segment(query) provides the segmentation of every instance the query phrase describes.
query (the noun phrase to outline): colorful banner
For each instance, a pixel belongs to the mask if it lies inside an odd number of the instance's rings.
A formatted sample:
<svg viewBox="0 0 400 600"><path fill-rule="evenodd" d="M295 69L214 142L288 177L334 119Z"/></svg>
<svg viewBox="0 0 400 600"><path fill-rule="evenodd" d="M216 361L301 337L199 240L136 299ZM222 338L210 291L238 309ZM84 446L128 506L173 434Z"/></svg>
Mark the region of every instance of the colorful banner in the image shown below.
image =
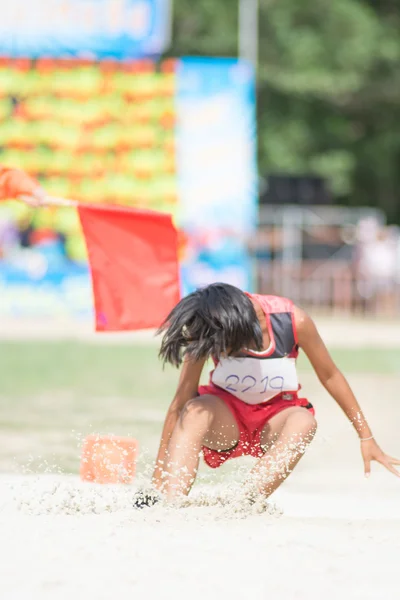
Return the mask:
<svg viewBox="0 0 400 600"><path fill-rule="evenodd" d="M7 264L0 262L0 316L37 318L60 317L73 317L86 320L93 318L93 306L91 286L88 268L84 265L80 266L66 265L56 271L49 270L45 262L40 263L40 256L23 256L24 264ZM45 270L39 268L44 265Z"/></svg>
<svg viewBox="0 0 400 600"><path fill-rule="evenodd" d="M67 56L100 58L109 57L123 59L137 57L159 56L166 50L170 41L171 15L171 0L13 0L7 3L2 3L0 23L0 54L15 57L33 57L50 56L54 58Z"/></svg>
<svg viewBox="0 0 400 600"><path fill-rule="evenodd" d="M224 281L245 289L252 288L252 268L246 247L248 237L256 227L257 207L256 130L254 72L250 64L232 59L220 59L188 58L178 62L177 81L177 169L178 173L181 223L188 236L188 250L183 262L185 292L214 281Z"/></svg>
<svg viewBox="0 0 400 600"><path fill-rule="evenodd" d="M246 248L247 238L255 228L257 199L256 188L254 78L250 66L233 60L201 59L168 60L158 64L149 61L101 62L44 59L36 60L0 60L0 163L25 169L37 178L51 195L73 198L82 202L116 203L172 213L179 228L183 294L213 281L225 281L247 289L252 287L252 267ZM32 210L20 202L0 203L0 314L56 314L63 311L84 316L91 313L92 302L86 260L86 251L76 211L66 207Z"/></svg>

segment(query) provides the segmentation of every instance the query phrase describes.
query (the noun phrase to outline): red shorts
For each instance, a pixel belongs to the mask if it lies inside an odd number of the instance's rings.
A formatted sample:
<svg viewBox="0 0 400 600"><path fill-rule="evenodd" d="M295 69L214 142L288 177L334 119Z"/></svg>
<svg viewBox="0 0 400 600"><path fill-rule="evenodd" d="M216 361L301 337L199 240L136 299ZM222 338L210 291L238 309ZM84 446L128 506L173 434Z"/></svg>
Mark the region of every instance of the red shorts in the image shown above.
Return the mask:
<svg viewBox="0 0 400 600"><path fill-rule="evenodd" d="M298 397L297 393L293 392L280 394L268 402L254 405L247 404L224 390L213 385L199 386L199 396L207 394L216 396L225 402L233 414L237 423L239 431L239 441L233 448L225 451L213 450L203 446L202 450L204 459L207 465L213 468L220 467L227 459L248 455L258 458L264 454L261 444L261 433L267 422L281 411L294 406L304 407L314 414L314 409L307 399Z"/></svg>

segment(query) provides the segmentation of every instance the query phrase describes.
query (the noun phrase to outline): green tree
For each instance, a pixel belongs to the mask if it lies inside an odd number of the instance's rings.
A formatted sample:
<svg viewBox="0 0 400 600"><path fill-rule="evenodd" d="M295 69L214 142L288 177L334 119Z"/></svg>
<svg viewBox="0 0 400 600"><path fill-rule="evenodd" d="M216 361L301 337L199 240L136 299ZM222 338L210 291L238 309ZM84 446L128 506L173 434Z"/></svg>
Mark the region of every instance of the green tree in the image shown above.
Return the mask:
<svg viewBox="0 0 400 600"><path fill-rule="evenodd" d="M324 0L260 0L260 51L258 77L259 164L261 173L277 172L290 174L315 173L327 177L336 200L356 205L377 205L384 209L391 221L400 219L400 5L394 0L339 0L329 3ZM189 0L175 0L172 55L236 56L237 50L237 2L233 0L199 0L194 4Z"/></svg>

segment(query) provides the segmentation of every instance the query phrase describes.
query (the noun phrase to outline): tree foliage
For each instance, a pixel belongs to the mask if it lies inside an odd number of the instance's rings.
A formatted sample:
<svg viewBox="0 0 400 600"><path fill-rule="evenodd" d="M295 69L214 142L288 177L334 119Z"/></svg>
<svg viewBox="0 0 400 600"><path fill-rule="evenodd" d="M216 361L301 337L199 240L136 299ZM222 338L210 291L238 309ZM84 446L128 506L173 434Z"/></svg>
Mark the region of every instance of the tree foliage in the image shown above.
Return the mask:
<svg viewBox="0 0 400 600"><path fill-rule="evenodd" d="M327 177L336 200L356 205L373 205L382 207L391 221L400 219L400 5L398 0L300 0L260 0L258 87L259 164L261 173L320 174ZM237 55L237 33L238 25L237 0L174 0L173 43L170 52L174 55L200 55L233 56Z"/></svg>

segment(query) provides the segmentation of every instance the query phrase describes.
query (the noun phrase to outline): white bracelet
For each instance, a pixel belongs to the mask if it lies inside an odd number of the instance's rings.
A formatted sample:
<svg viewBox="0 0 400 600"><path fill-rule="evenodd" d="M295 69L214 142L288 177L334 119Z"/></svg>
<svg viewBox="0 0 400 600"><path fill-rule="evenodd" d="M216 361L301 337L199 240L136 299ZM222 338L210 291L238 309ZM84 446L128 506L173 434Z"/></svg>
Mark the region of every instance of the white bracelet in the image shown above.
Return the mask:
<svg viewBox="0 0 400 600"><path fill-rule="evenodd" d="M366 441L370 441L370 440L374 439L374 436L370 436L372 437L364 438L359 438L360 442Z"/></svg>

